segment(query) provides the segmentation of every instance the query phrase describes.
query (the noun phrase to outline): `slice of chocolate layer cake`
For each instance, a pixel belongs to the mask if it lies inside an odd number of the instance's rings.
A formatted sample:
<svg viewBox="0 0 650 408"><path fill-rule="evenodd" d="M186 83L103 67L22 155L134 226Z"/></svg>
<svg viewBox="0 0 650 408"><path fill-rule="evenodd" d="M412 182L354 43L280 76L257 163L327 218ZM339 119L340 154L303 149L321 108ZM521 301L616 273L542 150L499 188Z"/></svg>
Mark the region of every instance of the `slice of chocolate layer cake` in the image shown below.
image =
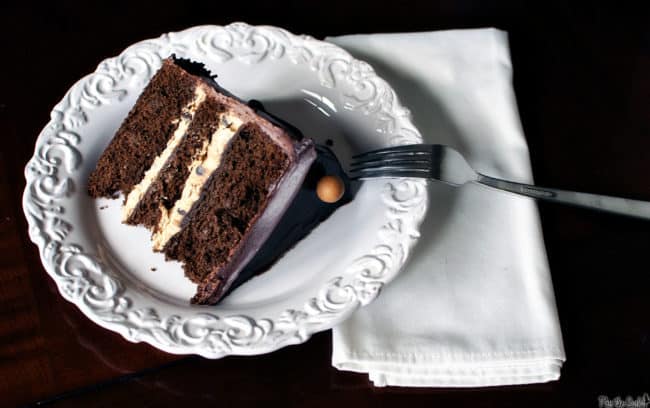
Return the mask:
<svg viewBox="0 0 650 408"><path fill-rule="evenodd" d="M107 197L123 193L122 222L133 225L144 225L152 231L153 250L165 253L166 258L181 261L187 277L198 284L198 290L191 302L201 304L215 304L221 299L243 268L257 252L277 224L298 191L316 155L313 142L294 129L264 112L258 112L220 88L200 65L169 57L151 80L104 152L89 179L88 192L93 197Z"/></svg>

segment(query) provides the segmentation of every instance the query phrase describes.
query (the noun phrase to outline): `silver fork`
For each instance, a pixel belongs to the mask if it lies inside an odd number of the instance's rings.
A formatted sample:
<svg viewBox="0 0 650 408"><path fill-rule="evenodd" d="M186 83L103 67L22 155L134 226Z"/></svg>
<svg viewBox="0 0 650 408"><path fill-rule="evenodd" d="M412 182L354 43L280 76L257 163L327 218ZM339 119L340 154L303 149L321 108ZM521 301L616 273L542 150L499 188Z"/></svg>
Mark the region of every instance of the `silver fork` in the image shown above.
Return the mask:
<svg viewBox="0 0 650 408"><path fill-rule="evenodd" d="M351 179L410 177L433 179L457 186L469 183L476 183L517 194L544 200L574 205L642 218L650 219L650 202L593 194L546 188L494 178L477 172L471 167L459 152L447 146L435 144L419 144L385 148L368 152L353 156L350 174Z"/></svg>

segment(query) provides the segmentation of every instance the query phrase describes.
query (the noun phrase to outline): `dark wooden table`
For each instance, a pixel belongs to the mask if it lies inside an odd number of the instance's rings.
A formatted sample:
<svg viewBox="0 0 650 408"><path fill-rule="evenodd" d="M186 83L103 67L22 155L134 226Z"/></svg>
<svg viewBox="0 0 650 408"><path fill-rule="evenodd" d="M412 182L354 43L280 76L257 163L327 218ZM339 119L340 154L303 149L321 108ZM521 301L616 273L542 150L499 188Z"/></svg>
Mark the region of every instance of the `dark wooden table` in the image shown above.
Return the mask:
<svg viewBox="0 0 650 408"><path fill-rule="evenodd" d="M36 136L48 120L50 110L76 80L135 41L200 24L224 24L234 21L275 25L317 37L353 33L409 31L494 26L510 32L517 98L538 184L650 200L650 13L641 7L606 5L573 6L553 1L500 3L464 0L433 2L324 1L320 2L280 1L243 4L206 1L193 5L160 1L147 6L111 2L94 6L90 2L61 0L38 6L23 1L0 5L2 68L0 102L0 406L13 406L39 402L59 406L164 406L180 404L251 405L277 401L291 407L316 406L444 406L501 407L598 406L598 396L639 396L650 391L650 223L577 209L539 204L568 359L557 382L537 385L480 389L439 389L373 388L365 376L337 371L330 366L330 332L318 334L305 344L257 357L231 357L216 361L168 355L143 344L132 344L90 322L75 307L62 299L40 264L36 248L29 241L20 202L24 186L23 167L32 154Z"/></svg>

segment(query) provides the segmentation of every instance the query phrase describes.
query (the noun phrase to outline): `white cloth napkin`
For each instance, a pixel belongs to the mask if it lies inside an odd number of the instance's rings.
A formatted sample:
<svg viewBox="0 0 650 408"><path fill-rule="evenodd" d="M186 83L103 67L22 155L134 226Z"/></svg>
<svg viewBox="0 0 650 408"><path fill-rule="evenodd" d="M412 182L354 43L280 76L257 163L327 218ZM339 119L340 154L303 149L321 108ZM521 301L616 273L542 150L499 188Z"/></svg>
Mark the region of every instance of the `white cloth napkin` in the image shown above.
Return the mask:
<svg viewBox="0 0 650 408"><path fill-rule="evenodd" d="M391 284L387 285L376 301L333 330L332 364L339 369L367 373L376 386L486 386L543 382L558 379L565 356L536 203L532 200L474 185L467 185L459 189L436 183L429 183L430 207L421 229L422 236L404 269ZM488 175L524 182L532 182L527 146L519 120L512 84L512 70L506 33L495 29L476 29L402 34L354 35L327 39L368 62L395 88L403 104L410 108L415 122L426 142L448 144L458 149L477 170Z"/></svg>

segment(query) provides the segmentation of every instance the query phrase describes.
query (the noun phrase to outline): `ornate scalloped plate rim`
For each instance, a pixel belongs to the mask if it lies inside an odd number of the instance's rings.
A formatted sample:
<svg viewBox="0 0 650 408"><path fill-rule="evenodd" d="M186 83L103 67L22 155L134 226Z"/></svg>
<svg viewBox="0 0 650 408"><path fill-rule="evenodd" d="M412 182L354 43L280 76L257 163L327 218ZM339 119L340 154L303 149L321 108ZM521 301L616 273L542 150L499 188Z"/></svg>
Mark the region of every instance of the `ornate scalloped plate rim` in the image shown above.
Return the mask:
<svg viewBox="0 0 650 408"><path fill-rule="evenodd" d="M218 358L229 355L250 355L267 353L288 345L302 343L315 333L332 327L346 319L351 313L375 299L382 287L396 275L404 264L419 235L418 230L427 209L426 181L405 179L386 184L384 201L387 205L389 220L378 232L399 241L395 248L380 244L374 248L374 253L359 257L352 266L328 283L316 297L309 298L302 310L285 310L278 319L256 319L239 315L222 317L202 311L184 319L177 315L161 316L152 307L136 307L126 295L130 292L93 256L85 255L80 245L65 241L71 228L60 215L66 211L57 204L57 198L69 197L68 184L58 178L64 171L64 158L48 156L50 147L72 150L67 176L71 174L81 159L74 156L74 146L81 142L72 129L86 118L81 103L101 105L101 101L88 95L75 106L70 101L74 93L84 96L85 86L93 81L112 80L105 70L140 48L144 49L159 44L171 46L171 38L183 38L196 33L196 37L217 33L245 43L253 36L261 36L274 47L263 51L274 53L276 58L282 58L286 52L295 64L310 62L309 58L323 57L329 52L335 53L336 63L345 65L358 82L368 80L382 89L381 99L364 103L353 99L351 108L392 120L393 128L387 128L393 144L416 143L422 140L410 119L410 113L399 102L392 88L365 63L355 59L346 51L337 46L305 36L296 36L280 28L269 26L250 26L244 23L234 23L227 26L197 26L179 32L165 34L156 39L143 40L128 47L118 56L102 61L95 72L85 76L75 83L53 109L50 121L36 139L35 151L25 168L26 185L23 196L23 209L28 222L30 240L38 246L41 262L65 299L77 305L86 316L98 325L119 333L130 342L144 342L171 354L197 354L209 358ZM39 200L37 196L45 187L54 190L47 201ZM94 286L88 277L90 273L97 274L105 286ZM408 200L400 198L400 190L409 192ZM101 304L104 309L93 309L89 305ZM98 310L110 313L106 316L98 314ZM53 186L43 186L49 181ZM228 50L216 50L228 54ZM327 81L320 77L322 85Z"/></svg>

